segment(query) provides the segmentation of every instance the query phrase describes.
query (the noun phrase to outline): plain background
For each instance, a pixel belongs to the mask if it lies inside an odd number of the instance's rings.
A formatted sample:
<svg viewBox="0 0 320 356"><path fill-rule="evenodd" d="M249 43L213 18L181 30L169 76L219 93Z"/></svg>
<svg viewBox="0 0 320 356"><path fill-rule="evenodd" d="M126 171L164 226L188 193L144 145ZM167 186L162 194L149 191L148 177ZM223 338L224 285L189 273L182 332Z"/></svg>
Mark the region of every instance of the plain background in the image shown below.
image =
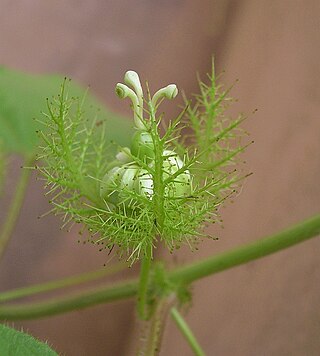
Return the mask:
<svg viewBox="0 0 320 356"><path fill-rule="evenodd" d="M279 230L319 212L320 202L320 116L320 40L320 2L316 0L301 1L297 0L243 0L193 1L189 0L137 1L128 0L110 1L101 0L83 1L0 0L0 64L34 73L61 73L90 86L93 92L113 110L129 115L128 103L118 101L114 94L114 84L122 80L125 70L137 70L143 80L148 80L153 90L172 82L189 94L197 92L196 71L203 76L210 70L211 56L215 56L218 71L225 70L222 81L227 84L240 80L233 92L238 101L233 110L250 114L255 108L259 109L245 124L255 142L246 152L247 169L255 173L246 182L240 196L223 210L224 230L216 227L211 232L221 237L218 242L204 241L196 254L184 248L173 263L195 260L256 239ZM320 355L320 284L319 239L314 239L303 244L269 257L197 282L193 288L193 305L186 317L208 355ZM41 185L33 179L20 220L0 269L1 290L49 280L100 267L109 258L92 247L78 245L76 234L60 232L58 219L51 217L37 221L36 216L48 208ZM126 301L36 321L14 323L18 327L22 326L40 339L49 341L62 355L134 355L139 336L135 331L133 301ZM161 355L192 355L191 351L173 324L168 323ZM18 160L12 157L11 174L7 188L8 200L18 171ZM177 114L176 101L167 105L169 115ZM167 251L161 251L162 256L167 257ZM2 202L1 217L5 210Z"/></svg>

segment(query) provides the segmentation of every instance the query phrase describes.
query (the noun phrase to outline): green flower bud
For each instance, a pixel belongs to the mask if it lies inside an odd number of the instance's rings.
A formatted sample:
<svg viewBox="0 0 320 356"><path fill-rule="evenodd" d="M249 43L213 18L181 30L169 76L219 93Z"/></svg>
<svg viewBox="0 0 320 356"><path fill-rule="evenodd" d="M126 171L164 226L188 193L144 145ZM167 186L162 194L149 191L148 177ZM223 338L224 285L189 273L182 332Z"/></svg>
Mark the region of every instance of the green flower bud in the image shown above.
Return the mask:
<svg viewBox="0 0 320 356"><path fill-rule="evenodd" d="M111 202L111 203L116 204L118 201L118 191L117 191L123 172L123 168L118 166L117 166L115 167L114 167L104 176L100 185L100 194L101 198Z"/></svg>
<svg viewBox="0 0 320 356"><path fill-rule="evenodd" d="M138 178L136 181L135 188L136 192L147 197L147 198L152 199L153 191L153 180L152 176L148 171L144 169L140 169L139 173L138 174Z"/></svg>
<svg viewBox="0 0 320 356"><path fill-rule="evenodd" d="M100 188L101 197L107 201L113 204L125 203L126 205L130 206L131 198L128 192L132 191L151 199L153 194L153 182L152 175L147 170L143 169L136 165L130 165L132 166L115 167L110 170L103 178Z"/></svg>
<svg viewBox="0 0 320 356"><path fill-rule="evenodd" d="M137 166L129 166L123 168L123 174L121 178L120 185L119 184L120 191L125 190L132 190L134 189L134 185L137 173L138 173L139 167Z"/></svg>
<svg viewBox="0 0 320 356"><path fill-rule="evenodd" d="M149 159L149 160L154 158L154 146L153 141L151 136L148 132L138 130L134 135L132 140L131 149L132 154L142 160L144 160Z"/></svg>
<svg viewBox="0 0 320 356"><path fill-rule="evenodd" d="M132 161L132 158L130 154L130 149L127 147L123 147L120 151L116 156L116 160L122 163L128 163Z"/></svg>
<svg viewBox="0 0 320 356"><path fill-rule="evenodd" d="M130 191L146 197L151 200L154 192L153 187L153 175L147 170L139 166L138 163L133 164L134 159L132 159L131 154L151 167L154 166L155 152L153 138L146 128L147 122L143 118L143 92L138 74L133 71L127 71L124 77L125 84L118 83L116 86L116 93L121 98L129 97L132 101L133 105L135 126L137 130L132 139L131 148L124 148L116 155L116 159L109 171L105 176L101 185L101 196L110 201L116 204L122 203L129 204L134 198L134 194L129 194ZM184 197L190 195L192 190L191 185L191 176L189 171L185 170L165 187L165 195L168 197ZM164 152L163 171L162 175L164 180L176 173L185 164L174 151L166 150ZM160 89L154 94L150 103L151 107L156 110L158 102L163 98L172 99L177 96L178 90L176 84L170 84L165 87Z"/></svg>
<svg viewBox="0 0 320 356"><path fill-rule="evenodd" d="M167 196L174 197L185 197L191 195L192 192L191 177L189 170L186 170L180 174L175 178L173 182L169 183L167 187L165 192ZM165 149L164 154L165 158L163 163L164 173L164 180L170 176L176 172L183 167L184 163L174 151L166 150Z"/></svg>
<svg viewBox="0 0 320 356"><path fill-rule="evenodd" d="M166 194L171 197L186 197L192 195L191 176L189 171L185 171L176 177L174 181L174 182L169 183L166 189Z"/></svg>

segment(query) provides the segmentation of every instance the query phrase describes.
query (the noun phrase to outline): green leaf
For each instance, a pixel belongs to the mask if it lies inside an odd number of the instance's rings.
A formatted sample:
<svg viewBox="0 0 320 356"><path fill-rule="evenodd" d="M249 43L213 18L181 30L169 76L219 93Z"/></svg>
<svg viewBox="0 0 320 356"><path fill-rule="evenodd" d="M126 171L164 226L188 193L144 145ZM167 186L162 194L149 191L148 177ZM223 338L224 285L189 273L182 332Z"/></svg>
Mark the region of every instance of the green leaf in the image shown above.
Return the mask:
<svg viewBox="0 0 320 356"><path fill-rule="evenodd" d="M0 67L0 141L3 140L4 151L17 153L26 156L34 154L38 146L38 138L36 132L41 126L34 118L42 120L42 111L47 111L46 102L46 97L50 98L60 92L60 87L63 81L63 77L56 75L32 75ZM99 120L105 120L107 128L106 139L114 141L120 145L128 145L132 134L131 126L129 122L121 117L112 113L101 104L98 100L87 94L84 107L86 118L91 119L97 116ZM82 98L85 94L86 90L72 82L69 87L68 91L70 95Z"/></svg>
<svg viewBox="0 0 320 356"><path fill-rule="evenodd" d="M45 343L40 342L31 336L27 334L8 327L4 325L0 324L0 354L4 356L55 356L59 355L53 350Z"/></svg>

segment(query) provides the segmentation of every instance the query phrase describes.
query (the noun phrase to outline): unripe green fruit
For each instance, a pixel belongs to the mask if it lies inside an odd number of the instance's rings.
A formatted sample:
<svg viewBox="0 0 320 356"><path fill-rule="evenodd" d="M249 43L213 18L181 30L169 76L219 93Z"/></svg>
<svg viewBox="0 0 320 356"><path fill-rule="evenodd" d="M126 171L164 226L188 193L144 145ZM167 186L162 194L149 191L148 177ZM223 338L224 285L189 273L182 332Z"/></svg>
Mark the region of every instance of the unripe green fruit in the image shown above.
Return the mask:
<svg viewBox="0 0 320 356"><path fill-rule="evenodd" d="M132 140L131 149L132 154L142 160L147 160L145 159L152 160L154 157L154 146L153 142L152 137L148 132L139 130L134 135Z"/></svg>

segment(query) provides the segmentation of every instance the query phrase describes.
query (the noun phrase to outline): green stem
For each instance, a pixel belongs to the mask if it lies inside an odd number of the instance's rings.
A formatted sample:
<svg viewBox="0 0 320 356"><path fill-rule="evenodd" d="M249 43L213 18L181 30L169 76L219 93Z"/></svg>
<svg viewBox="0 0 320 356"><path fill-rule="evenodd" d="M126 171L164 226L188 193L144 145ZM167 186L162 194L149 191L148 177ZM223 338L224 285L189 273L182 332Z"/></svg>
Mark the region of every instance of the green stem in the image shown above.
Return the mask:
<svg viewBox="0 0 320 356"><path fill-rule="evenodd" d="M82 284L88 282L96 280L102 277L105 277L118 272L124 269L126 265L120 263L115 265L108 268L99 269L99 270L78 275L69 277L62 279L49 282L26 287L8 291L6 292L0 293L0 303L5 302L38 294L69 287Z"/></svg>
<svg viewBox="0 0 320 356"><path fill-rule="evenodd" d="M147 248L145 256L144 256L141 264L140 281L139 279L138 297L137 308L138 316L140 319L145 320L148 318L147 306L148 300L148 288L149 276L152 260L152 246L148 247L150 248Z"/></svg>
<svg viewBox="0 0 320 356"><path fill-rule="evenodd" d="M205 354L188 325L179 312L174 306L171 310L171 315L180 330L186 339L193 351L196 356L205 356Z"/></svg>
<svg viewBox="0 0 320 356"><path fill-rule="evenodd" d="M163 144L158 135L155 113L155 109L150 100L149 104L150 114L150 118L152 129L152 138L155 149L155 171L153 175L153 191L154 189L153 197L155 216L155 236L161 233L163 222L163 190L164 190L162 174L163 156ZM138 300L137 305L138 317L143 320L147 320L149 316L148 310L148 285L152 259L152 241L150 241L142 261L141 266L140 278L138 292Z"/></svg>
<svg viewBox="0 0 320 356"><path fill-rule="evenodd" d="M173 295L167 297L160 297L155 303L153 307L152 315L148 323L148 327L147 336L144 343L142 350L139 354L143 355L154 356L159 354L160 352L164 329L170 310L175 300L175 296Z"/></svg>
<svg viewBox="0 0 320 356"><path fill-rule="evenodd" d="M0 233L0 261L3 256L7 245L9 241L17 220L23 203L29 180L31 173L31 169L23 169L17 185L15 193L8 211L6 219ZM29 167L33 165L35 159L33 155L30 157L26 158L23 165L26 167Z"/></svg>
<svg viewBox="0 0 320 356"><path fill-rule="evenodd" d="M230 268L247 263L253 260L264 257L271 254L295 245L320 234L320 215L316 216L290 228L274 235L234 249L195 263L176 269L169 274L170 279L174 283L176 282L188 284L194 281Z"/></svg>
<svg viewBox="0 0 320 356"><path fill-rule="evenodd" d="M245 246L240 247L203 261L198 262L179 268L168 273L169 279L174 283L188 283L207 276L254 260L268 255L299 243L316 236L320 233L320 215L318 215L275 235L268 237ZM133 280L129 282L125 282L112 286L103 287L76 295L53 299L46 302L10 306L0 305L0 319L12 320L33 319L40 317L48 316L84 308L95 305L133 297L137 294L138 288L138 280Z"/></svg>
<svg viewBox="0 0 320 356"><path fill-rule="evenodd" d="M29 303L22 303L18 305L14 305L10 306L0 305L0 320L22 320L33 319L50 316L72 311L86 308L91 306L115 301L130 298L135 296L137 292L137 281L132 282L124 282L110 286L97 288L90 291L82 292L75 295L58 298L53 298L45 302Z"/></svg>

